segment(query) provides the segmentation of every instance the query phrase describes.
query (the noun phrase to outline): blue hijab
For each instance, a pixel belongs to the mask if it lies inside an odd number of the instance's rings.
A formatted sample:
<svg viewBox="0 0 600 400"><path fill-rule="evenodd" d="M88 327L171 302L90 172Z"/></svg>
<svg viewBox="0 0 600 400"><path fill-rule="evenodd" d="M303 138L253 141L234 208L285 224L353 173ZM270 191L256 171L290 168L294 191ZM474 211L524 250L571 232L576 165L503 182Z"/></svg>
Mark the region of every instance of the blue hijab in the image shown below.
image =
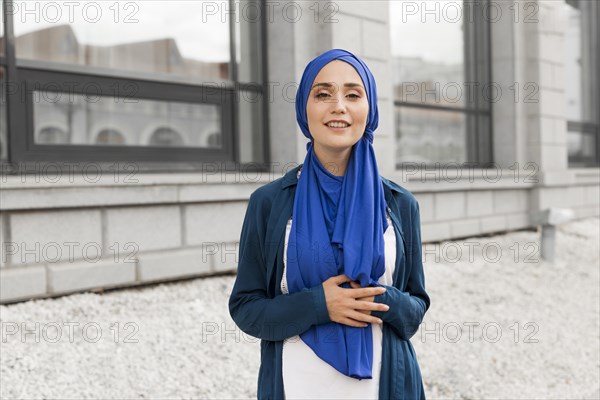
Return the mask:
<svg viewBox="0 0 600 400"><path fill-rule="evenodd" d="M374 131L378 125L378 112L375 80L366 64L350 52L339 49L332 49L315 58L305 68L296 96L296 109L297 121L304 135L310 140L298 183L294 200L292 226L288 242L286 272L289 294L319 285L332 276L343 274L360 283L362 287L379 286L378 280L385 271L383 233L388 226L385 211L387 206L372 144ZM344 176L335 176L324 167L314 153L313 140L308 127L306 107L315 77L324 66L334 60L341 60L351 65L360 75L368 97L369 111L364 134L353 147ZM372 378L373 341L371 324L363 328L352 327L334 322L313 326L300 335L301 339L322 359L343 374L357 379ZM341 286L349 288L349 282Z"/></svg>

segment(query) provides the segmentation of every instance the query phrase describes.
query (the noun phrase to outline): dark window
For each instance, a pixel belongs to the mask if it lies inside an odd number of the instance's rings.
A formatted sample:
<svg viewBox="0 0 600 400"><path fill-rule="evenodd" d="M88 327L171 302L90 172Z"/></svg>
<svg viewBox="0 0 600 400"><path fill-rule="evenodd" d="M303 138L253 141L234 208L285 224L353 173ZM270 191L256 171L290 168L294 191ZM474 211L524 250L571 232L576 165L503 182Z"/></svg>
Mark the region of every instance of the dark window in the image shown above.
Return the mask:
<svg viewBox="0 0 600 400"><path fill-rule="evenodd" d="M485 10L486 1L419 2L399 0L390 2L390 25L393 66L396 142L396 163L398 168L402 168L403 164L416 162L426 166L448 163L464 164L483 167L492 163L491 130L491 100L496 94L490 78L490 19Z"/></svg>

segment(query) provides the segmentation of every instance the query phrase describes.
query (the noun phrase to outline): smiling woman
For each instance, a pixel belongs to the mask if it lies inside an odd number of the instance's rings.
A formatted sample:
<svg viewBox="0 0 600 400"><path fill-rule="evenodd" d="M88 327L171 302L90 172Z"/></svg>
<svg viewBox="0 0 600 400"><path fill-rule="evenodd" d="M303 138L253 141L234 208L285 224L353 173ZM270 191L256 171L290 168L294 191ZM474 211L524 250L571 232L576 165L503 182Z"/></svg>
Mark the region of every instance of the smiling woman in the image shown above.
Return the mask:
<svg viewBox="0 0 600 400"><path fill-rule="evenodd" d="M366 64L352 53L335 48L313 59L305 68L296 97L296 118L303 133L309 140L304 163L290 171L283 177L259 188L251 195L240 238L238 273L229 301L230 314L238 326L248 334L262 339L258 391L258 398L326 398L361 399L392 398L425 399L419 365L409 339L415 334L431 302L425 288L421 251L419 207L415 197L405 189L379 175L372 142L379 121L375 80Z"/></svg>

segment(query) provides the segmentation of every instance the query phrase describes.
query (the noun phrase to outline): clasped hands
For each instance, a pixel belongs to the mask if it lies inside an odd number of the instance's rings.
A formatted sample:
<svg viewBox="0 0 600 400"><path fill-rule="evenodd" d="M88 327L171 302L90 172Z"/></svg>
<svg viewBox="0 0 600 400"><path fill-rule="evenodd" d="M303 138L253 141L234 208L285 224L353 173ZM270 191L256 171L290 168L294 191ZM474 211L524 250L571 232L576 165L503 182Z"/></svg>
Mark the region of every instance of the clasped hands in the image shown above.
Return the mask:
<svg viewBox="0 0 600 400"><path fill-rule="evenodd" d="M385 287L361 287L359 283L352 281L346 274L341 274L330 278L323 282L323 284L328 312L331 320L346 325L356 327L366 327L370 323L375 323L382 324L382 320L371 315L371 311L388 311L390 307L385 304L374 302L374 297L385 292ZM338 286L346 282L350 282L351 288L343 288Z"/></svg>

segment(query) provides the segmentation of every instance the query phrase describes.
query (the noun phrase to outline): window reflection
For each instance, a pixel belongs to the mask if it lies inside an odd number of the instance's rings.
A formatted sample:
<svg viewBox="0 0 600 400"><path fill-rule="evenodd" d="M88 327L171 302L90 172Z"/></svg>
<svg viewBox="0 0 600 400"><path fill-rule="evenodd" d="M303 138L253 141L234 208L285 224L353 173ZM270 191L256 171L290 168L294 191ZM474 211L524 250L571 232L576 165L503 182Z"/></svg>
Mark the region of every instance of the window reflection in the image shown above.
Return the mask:
<svg viewBox="0 0 600 400"><path fill-rule="evenodd" d="M4 32L4 17L3 17L1 18L0 19L0 56L3 56L4 54L4 36L3 38ZM0 12L2 12L2 3L0 0Z"/></svg>
<svg viewBox="0 0 600 400"><path fill-rule="evenodd" d="M570 164L593 165L598 163L598 117L595 104L594 96L599 96L594 92L594 74L597 74L598 68L596 63L594 47L598 38L594 38L592 25L597 23L594 17L594 4L589 1L577 1L565 0L562 5L566 20L564 63L565 83L565 105L567 122L567 137L568 155Z"/></svg>
<svg viewBox="0 0 600 400"><path fill-rule="evenodd" d="M468 91L464 84L464 68L463 5L461 1L439 0L433 3L445 17L436 19L435 12L423 21L421 12L411 13L411 7L422 7L424 3L405 0L390 1L391 52L393 59L394 90L395 100L418 103L427 103L448 106L464 106Z"/></svg>
<svg viewBox="0 0 600 400"><path fill-rule="evenodd" d="M111 129L105 129L98 134L96 138L96 144L105 145L121 145L125 144L125 138L123 134L117 130Z"/></svg>
<svg viewBox="0 0 600 400"><path fill-rule="evenodd" d="M566 110L567 114L567 119L575 121L581 121L583 116L581 100L582 98L582 67L581 63L582 51L581 10L571 4L565 3L564 7L567 22L565 36L565 73L568 78L568 83L565 87L565 93L567 104Z"/></svg>
<svg viewBox="0 0 600 400"><path fill-rule="evenodd" d="M179 133L174 130L170 128L160 128L155 130L150 139L149 145L154 146L167 147L180 146L184 145L183 139Z"/></svg>
<svg viewBox="0 0 600 400"><path fill-rule="evenodd" d="M396 107L396 125L398 142L396 149L396 159L400 162L422 162L428 164L453 162L462 163L468 161L465 146L466 118L465 114L458 112L440 111L409 107Z"/></svg>
<svg viewBox="0 0 600 400"><path fill-rule="evenodd" d="M39 130L38 136L36 140L37 144L68 144L68 139L67 132L60 128L52 126L48 126L50 127L45 127Z"/></svg>
<svg viewBox="0 0 600 400"><path fill-rule="evenodd" d="M7 112L6 103L6 89L4 86L6 81L5 78L5 72L6 70L2 67L0 67L0 160L4 161L8 159L7 138L7 127L6 110Z"/></svg>
<svg viewBox="0 0 600 400"><path fill-rule="evenodd" d="M170 1L102 2L85 1L77 3L71 14L66 10L60 10L60 18L53 18L51 22L46 18L37 19L27 15L15 15L16 58L101 67L122 70L162 73L208 78L229 79L230 48L229 31L229 18L226 13L229 1ZM91 15L90 9L99 9L98 19L91 20L83 11ZM207 14L207 6L214 7L214 13Z"/></svg>
<svg viewBox="0 0 600 400"><path fill-rule="evenodd" d="M568 156L572 158L583 159L593 159L596 154L596 135L593 133L580 132L574 129L570 129L568 133Z"/></svg>
<svg viewBox="0 0 600 400"><path fill-rule="evenodd" d="M34 91L34 138L36 144L140 146L221 148L221 119L219 106L212 104L198 104L140 99L129 99L125 102L106 96L94 97L92 101L82 95Z"/></svg>

